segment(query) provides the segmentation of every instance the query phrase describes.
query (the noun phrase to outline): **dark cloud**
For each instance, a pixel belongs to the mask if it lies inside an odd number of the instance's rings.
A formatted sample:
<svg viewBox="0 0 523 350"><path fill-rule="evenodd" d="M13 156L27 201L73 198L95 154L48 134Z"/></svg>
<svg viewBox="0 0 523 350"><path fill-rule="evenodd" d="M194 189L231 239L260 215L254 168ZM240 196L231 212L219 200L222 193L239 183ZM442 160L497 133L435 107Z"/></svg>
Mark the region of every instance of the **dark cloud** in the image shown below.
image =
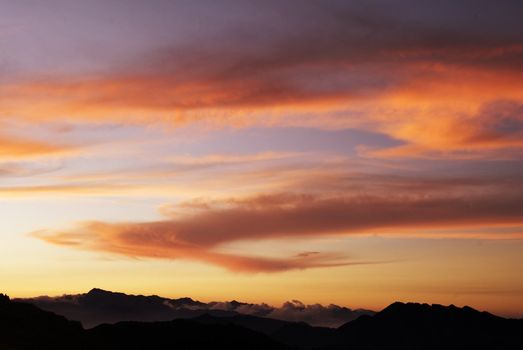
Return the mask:
<svg viewBox="0 0 523 350"><path fill-rule="evenodd" d="M475 138L478 142L487 141L503 141L517 145L523 143L523 104L516 101L506 100L500 100L489 103L483 106L475 119L477 122L477 129Z"/></svg>

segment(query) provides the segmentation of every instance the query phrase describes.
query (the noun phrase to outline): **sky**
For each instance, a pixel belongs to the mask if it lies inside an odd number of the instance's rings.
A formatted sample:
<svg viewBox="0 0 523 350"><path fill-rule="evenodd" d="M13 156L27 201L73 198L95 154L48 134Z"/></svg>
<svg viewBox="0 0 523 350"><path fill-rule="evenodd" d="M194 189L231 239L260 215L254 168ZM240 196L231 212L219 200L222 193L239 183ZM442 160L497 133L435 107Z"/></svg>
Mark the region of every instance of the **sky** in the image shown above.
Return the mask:
<svg viewBox="0 0 523 350"><path fill-rule="evenodd" d="M16 297L85 292L94 287L124 292L213 300L237 300L278 304L291 300L379 310L396 300L465 305L511 317L523 317L523 30L521 1L376 1L168 0L0 1L0 284L2 291Z"/></svg>

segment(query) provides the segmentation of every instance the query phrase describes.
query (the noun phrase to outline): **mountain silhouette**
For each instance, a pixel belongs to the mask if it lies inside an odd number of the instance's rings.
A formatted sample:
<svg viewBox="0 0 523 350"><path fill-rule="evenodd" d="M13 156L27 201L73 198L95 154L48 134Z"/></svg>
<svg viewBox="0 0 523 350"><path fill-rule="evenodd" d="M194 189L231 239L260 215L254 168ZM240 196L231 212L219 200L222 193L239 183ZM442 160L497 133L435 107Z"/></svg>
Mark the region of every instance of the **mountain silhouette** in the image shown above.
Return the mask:
<svg viewBox="0 0 523 350"><path fill-rule="evenodd" d="M399 349L476 349L480 348L501 349L523 349L523 320L507 319L496 316L486 312L480 312L469 307L458 308L452 305L448 306L397 302L392 304L374 316L363 316L340 327L336 331L338 338L338 342L347 346L362 349L390 349L391 347Z"/></svg>
<svg viewBox="0 0 523 350"><path fill-rule="evenodd" d="M74 348L74 344L81 344L85 341L83 328L79 322L69 321L65 317L41 310L34 305L23 303L13 302L6 296L0 293L0 349L4 350L25 349L38 350Z"/></svg>
<svg viewBox="0 0 523 350"><path fill-rule="evenodd" d="M69 320L52 312L42 310L34 305L10 300L7 296L0 295L0 350L47 350L78 349L82 350L175 349L278 349L330 350L353 349L403 349L407 350L422 349L523 349L523 320L507 319L466 307L447 306L412 303L395 303L372 316L364 315L337 328L314 327L302 322L291 322L249 315L223 313L218 315L207 313L188 319L154 322L118 322L114 324L103 324L90 329L84 329L79 322ZM103 300L107 307L117 308L123 305L114 304L104 291L94 290L88 298L101 306ZM153 299L139 299L138 305L147 304Z"/></svg>
<svg viewBox="0 0 523 350"><path fill-rule="evenodd" d="M292 347L303 349L312 349L325 347L327 345L335 344L335 329L323 327L313 327L304 322L291 322L247 315L221 316L215 316L208 314L192 319L198 323L207 324L234 325L243 327L269 336L274 340Z"/></svg>
<svg viewBox="0 0 523 350"><path fill-rule="evenodd" d="M264 304L250 304L237 301L204 303L188 298L171 299L158 296L129 295L95 288L87 293L74 295L66 295L58 297L41 297L16 300L33 304L44 310L50 311L81 322L85 328L89 328L106 323L114 323L124 321L139 321L143 322L158 321L169 321L175 319L188 319L206 314L216 316L232 316L240 314L298 322L306 322L314 326L320 326L337 327L362 315L373 315L374 311L364 310L353 310L335 305L323 306L318 304L314 305L305 305L297 301L287 302L282 307L277 308Z"/></svg>
<svg viewBox="0 0 523 350"><path fill-rule="evenodd" d="M8 297L0 295L0 350L63 350L67 349L90 350L187 349L287 349L287 347L261 333L230 324L207 324L189 320L178 320L162 322L122 322L110 325L101 325L85 331L79 322L70 321L53 313L41 310L30 304L10 301Z"/></svg>
<svg viewBox="0 0 523 350"><path fill-rule="evenodd" d="M70 319L79 320L87 328L91 328L97 325L108 323L115 323L123 321L139 321L143 322L160 321L170 321L174 319L184 319L191 318L208 313L223 315L232 315L236 313L219 310L207 311L206 304L195 301L189 298L169 299L156 296L128 295L123 293L111 292L95 288L85 294L69 295L54 298L48 297L41 297L29 299L18 299L19 301L31 303L45 310L54 312L65 316Z"/></svg>
<svg viewBox="0 0 523 350"><path fill-rule="evenodd" d="M175 320L163 322L122 322L111 325L101 325L87 331L87 345L92 349L108 350L149 349L259 349L289 349L289 348L263 334L242 327L229 324L222 325L218 324L204 324L189 320Z"/></svg>

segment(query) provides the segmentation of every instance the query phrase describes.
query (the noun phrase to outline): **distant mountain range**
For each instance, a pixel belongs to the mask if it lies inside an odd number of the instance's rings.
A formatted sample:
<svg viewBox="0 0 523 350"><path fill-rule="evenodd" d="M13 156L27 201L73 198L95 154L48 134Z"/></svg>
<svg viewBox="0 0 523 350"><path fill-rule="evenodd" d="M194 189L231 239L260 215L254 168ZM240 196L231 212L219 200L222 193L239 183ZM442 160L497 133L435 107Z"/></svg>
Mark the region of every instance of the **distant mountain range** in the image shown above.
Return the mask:
<svg viewBox="0 0 523 350"><path fill-rule="evenodd" d="M41 310L34 305L10 301L6 296L0 296L0 349L5 350L124 350L187 349L277 349L289 349L288 347L259 332L253 331L241 326L199 323L191 320L177 320L161 322L123 322L112 325L102 325L89 330L84 330L79 322L68 320L53 313Z"/></svg>
<svg viewBox="0 0 523 350"><path fill-rule="evenodd" d="M480 312L471 308L411 303L395 303L374 315L364 315L337 328L314 327L302 322L291 322L250 315L219 313L205 313L189 319L180 319L158 322L121 322L101 325L85 330L79 322L72 321L27 303L12 301L7 297L0 295L0 350L26 350L98 349L102 350L147 349L305 349L309 350L374 349L523 349L523 320L501 318L485 312ZM118 309L118 305L111 305L109 299L103 299L108 303L104 306ZM111 295L101 291L100 295ZM126 305L125 310L129 310L130 305Z"/></svg>
<svg viewBox="0 0 523 350"><path fill-rule="evenodd" d="M80 321L87 329L105 323L114 323L122 321L162 321L192 318L205 314L217 316L231 316L242 314L276 319L294 322L305 322L313 326L332 327L337 327L363 315L374 315L373 311L360 309L354 310L336 305L323 306L318 304L306 305L298 301L287 302L279 309L266 304L252 304L235 301L202 303L189 298L170 299L157 296L129 295L122 293L117 293L95 288L85 294L67 295L56 297L41 297L16 300L33 304L44 310L51 311L71 319Z"/></svg>

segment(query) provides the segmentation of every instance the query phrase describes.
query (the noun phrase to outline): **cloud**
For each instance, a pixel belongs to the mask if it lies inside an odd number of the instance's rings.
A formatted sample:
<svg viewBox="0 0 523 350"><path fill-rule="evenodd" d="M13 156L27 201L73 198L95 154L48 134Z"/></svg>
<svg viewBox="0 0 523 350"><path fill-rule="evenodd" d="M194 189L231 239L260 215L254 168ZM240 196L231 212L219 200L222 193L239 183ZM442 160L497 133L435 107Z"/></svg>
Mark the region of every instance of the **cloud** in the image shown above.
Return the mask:
<svg viewBox="0 0 523 350"><path fill-rule="evenodd" d="M21 178L28 178L41 175L48 174L61 169L61 165L52 163L50 164L44 162L42 163L24 159L23 161L18 160L14 162L7 162L0 164L0 176L6 179ZM0 193L5 194L1 191L5 189L8 190L14 188L5 186L0 188Z"/></svg>
<svg viewBox="0 0 523 350"><path fill-rule="evenodd" d="M318 304L306 305L299 301L295 300L284 303L281 308L276 308L266 315L266 317L284 320L294 322L305 322L315 326L332 327L337 327L345 323L355 319L364 314L373 314L373 312L365 310L352 310L348 308L332 304L325 306Z"/></svg>
<svg viewBox="0 0 523 350"><path fill-rule="evenodd" d="M5 197L28 197L47 196L52 195L54 199L57 196L93 196L119 194L133 195L138 191L143 191L143 187L129 185L86 183L77 183L73 184L58 184L36 185L22 186L24 185L4 186L0 186L0 194Z"/></svg>
<svg viewBox="0 0 523 350"><path fill-rule="evenodd" d="M518 86L519 70L507 72L461 64L457 67L428 55L424 57L399 53L387 47L389 42L383 43L384 47L363 45L365 35L354 39L344 37L353 29L350 25L337 33L338 28L331 28L332 32L318 34L304 32L300 38L284 38L257 46L250 52L209 45L203 49L174 47L147 54L140 60L127 64L127 70L112 69L100 76L67 76L3 86L3 94L11 99L3 103L19 114L34 115L34 106L23 106L15 102L25 99L37 102L42 119L48 114L62 115L66 113L80 118L91 115L119 119L125 114L132 113L139 122L141 112L162 112L155 115L176 122L197 119L199 115L186 112L202 110L209 114L209 109L228 112L271 107L284 107L288 110L332 109L375 99L423 84L439 87L431 96L437 99L448 81L459 78L461 85L465 84L476 91L490 86L489 90L504 88L503 84L493 88L492 81L482 83L479 88L472 86L481 82L474 79L473 73L497 75ZM406 44L399 40L406 37L402 31L391 41L400 47ZM523 52L523 45L505 51ZM318 46L309 44L317 35ZM447 54L451 63L455 55L452 51ZM461 47L456 51L470 52L467 48ZM443 65L434 68L434 63ZM219 117L225 113L214 113ZM424 38L418 40L422 45Z"/></svg>
<svg viewBox="0 0 523 350"><path fill-rule="evenodd" d="M134 257L195 260L227 268L232 271L250 272L263 271L270 272L313 267L327 267L372 262L350 260L345 254L333 252L299 252L292 257L245 256L227 253L224 247L233 242L251 242L289 238L301 239L366 233L419 234L432 229L456 229L486 226L523 226L523 194L521 180L516 178L490 184L484 179L458 179L415 181L400 178L388 180L383 179L365 184L371 190L348 181L328 190L329 184L325 184L323 189L318 185L319 192L279 193L237 198L190 202L171 207L162 207L161 213L166 216L165 220L146 222L110 223L97 221L81 223L75 228L63 231L43 230L32 234L49 243L81 249L112 253Z"/></svg>
<svg viewBox="0 0 523 350"><path fill-rule="evenodd" d="M497 119L502 118L492 108L502 99L521 105L523 98L522 72L523 38L519 22L513 16L521 4L508 1L497 7L487 2L474 3L474 16L470 16L470 7L448 1L426 7L406 2L396 4L402 11L386 2L378 1L375 6L330 1L305 3L299 8L274 2L246 6L236 2L237 14L227 14L226 19L217 29L203 28L197 40L164 42L98 72L41 77L0 84L3 109L11 114L35 120L74 118L100 122L111 121L145 123L160 121L177 125L203 119L221 125L302 125L306 122L304 114L313 115L306 121L318 128L351 126L383 132L405 142L405 146L367 155L386 157L476 157L487 149L521 149L520 134L500 137ZM249 13L249 25L242 20L241 13ZM500 155L486 152L482 154L492 157ZM486 130L475 127L483 122ZM250 12L257 8L257 16Z"/></svg>
<svg viewBox="0 0 523 350"><path fill-rule="evenodd" d="M321 154L300 152L262 152L251 154L223 153L198 156L184 155L169 155L150 156L153 162L135 163L135 153L129 152L133 156L128 165L121 166L119 162L114 162L115 167L109 167L101 169L74 169L71 173L61 165L38 164L34 162L20 163L7 163L0 167L0 175L5 177L28 176L27 181L0 186L0 195L7 197L26 197L65 196L69 197L98 196L121 196L130 197L157 196L170 198L174 196L191 197L203 196L213 192L219 192L228 187L230 192L239 187L249 189L256 188L273 187L278 183L295 179L308 173L318 160L322 164L328 164L335 161ZM84 162L90 156L98 156L96 149L82 154ZM187 202L182 205L187 208L198 205L197 199L191 203ZM113 146L107 153L104 147L102 157L115 150ZM171 205L166 203L163 207L167 210ZM108 159L115 159L113 154ZM263 183L258 182L263 177Z"/></svg>
<svg viewBox="0 0 523 350"><path fill-rule="evenodd" d="M27 139L11 137L0 135L0 161L8 161L24 159L28 159L53 155L61 155L73 152L77 150L77 147L46 142Z"/></svg>
<svg viewBox="0 0 523 350"><path fill-rule="evenodd" d="M159 231L151 231L143 236L132 232L128 237L126 232L118 232L119 228L111 227L106 224L98 222L87 223L76 232L61 232L41 230L32 233L32 235L49 243L76 248L109 252L132 257L192 260L223 267L231 271L245 273L268 272L276 272L297 269L343 266L355 264L361 264L367 262L352 262L343 255L339 254L323 254L313 257L274 258L255 256L244 256L217 252L207 247L200 247L189 244L169 242L170 238ZM149 230L146 224L137 230ZM149 237L150 232L154 234L156 238ZM92 240L87 237L93 234Z"/></svg>
<svg viewBox="0 0 523 350"><path fill-rule="evenodd" d="M366 152L363 150L362 155L384 157L417 157L440 158L449 157L457 159L479 158L490 159L518 159L522 157L523 139L523 103L519 101L501 99L480 105L475 113L462 113L455 115L429 115L423 113L409 121L391 121L389 125L384 126L389 133L400 139L408 141L408 143L394 147Z"/></svg>
<svg viewBox="0 0 523 350"><path fill-rule="evenodd" d="M244 314L260 317L265 317L292 322L305 322L314 326L335 328L345 323L355 319L364 314L373 314L373 311L363 310L353 310L349 308L332 304L325 306L317 304L306 305L297 300L293 300L284 303L281 307L275 307L264 303L258 304L243 303L235 301L223 302L212 302L205 305L204 307L214 310L219 310L232 311Z"/></svg>
<svg viewBox="0 0 523 350"><path fill-rule="evenodd" d="M235 301L217 302L212 302L206 305L212 310L216 310L233 311L243 314L254 315L254 316L265 317L275 309L271 306L265 303L258 304L254 304L238 302L234 300Z"/></svg>
<svg viewBox="0 0 523 350"><path fill-rule="evenodd" d="M230 167L253 166L267 164L279 161L288 162L293 160L310 158L314 155L310 154L297 152L277 152L269 151L252 154L212 154L201 156L182 155L174 156L168 156L164 161L166 168L170 168L174 172L178 173L191 172L216 169L222 169Z"/></svg>

